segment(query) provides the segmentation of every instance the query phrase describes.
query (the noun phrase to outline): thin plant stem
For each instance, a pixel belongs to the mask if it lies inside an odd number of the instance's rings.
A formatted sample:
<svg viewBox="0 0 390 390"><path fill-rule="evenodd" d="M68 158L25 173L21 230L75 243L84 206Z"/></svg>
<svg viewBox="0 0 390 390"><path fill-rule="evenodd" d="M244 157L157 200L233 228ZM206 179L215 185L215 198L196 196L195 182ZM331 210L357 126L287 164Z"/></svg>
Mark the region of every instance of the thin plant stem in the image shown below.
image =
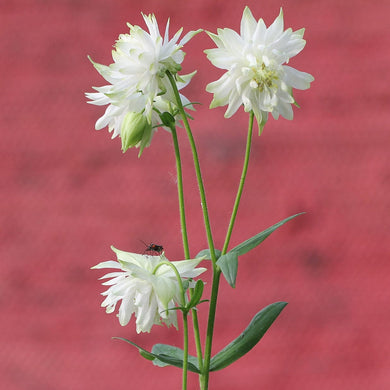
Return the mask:
<svg viewBox="0 0 390 390"><path fill-rule="evenodd" d="M184 353L183 360L183 369L182 386L182 390L186 390L187 388L187 384L188 364L188 315L187 311L183 311L183 330L184 338L183 349Z"/></svg>
<svg viewBox="0 0 390 390"><path fill-rule="evenodd" d="M192 152L196 174L200 195L205 227L208 244L213 264L217 263L216 262L215 250L213 240L209 218L206 199L202 176L199 161L198 155L194 139L188 122L187 115L184 109L177 87L175 80L172 74L168 70L166 73L168 77L174 93L179 112L180 112L182 119L190 144Z"/></svg>
<svg viewBox="0 0 390 390"><path fill-rule="evenodd" d="M219 268L217 268L213 275L213 279L209 313L209 318L206 341L204 365L204 374L202 378L202 390L208 390L209 372L212 342L216 310L217 301L220 277L221 272ZM254 115L252 110L250 115L249 122L247 140L244 164L239 186L230 221L222 252L224 255L227 251L239 205L244 185L249 162L250 151L253 128Z"/></svg>
<svg viewBox="0 0 390 390"><path fill-rule="evenodd" d="M223 248L222 250L222 254L225 254L227 251L233 229L243 189L246 177L249 161L251 146L251 142L253 129L254 115L253 111L251 111L249 119L248 131L247 138L246 148L244 161L243 168L237 193L227 232Z"/></svg>
<svg viewBox="0 0 390 390"><path fill-rule="evenodd" d="M177 87L175 80L171 73L167 70L167 75L173 90L179 111L181 115L191 147L200 195L206 234L212 262L213 276L212 293L210 303L209 314L206 338L206 342L204 360L204 364L200 380L202 390L207 390L208 384L210 359L211 357L211 349L215 318L217 296L220 274L220 270L216 263L217 261L209 218L205 193L198 155L195 143L181 99Z"/></svg>
<svg viewBox="0 0 390 390"><path fill-rule="evenodd" d="M191 311L193 322L193 328L194 332L195 344L197 354L199 370L202 372L203 368L203 359L201 342L200 338L199 323L197 314L197 310L195 308L191 310ZM192 297L192 293L193 289L191 289L190 292L190 297Z"/></svg>
<svg viewBox="0 0 390 390"><path fill-rule="evenodd" d="M216 311L217 299L219 287L220 276L221 272L220 268L216 266L213 269L213 274L212 289L210 301L209 313L207 330L205 347L204 358L203 374L201 378L201 390L207 390L208 388L211 353L213 335Z"/></svg>
<svg viewBox="0 0 390 390"><path fill-rule="evenodd" d="M174 145L177 173L177 182L179 205L181 227L184 253L186 259L190 259L190 254L187 231L186 224L185 210L184 195L182 173L182 169L179 145L177 135L176 129L174 125L170 126ZM200 338L199 325L197 313L195 309L191 309L193 325L195 342L197 354L198 359L199 369L202 370L203 364L202 351ZM190 289L190 298L192 297L193 289ZM186 325L188 329L188 324L186 324Z"/></svg>
<svg viewBox="0 0 390 390"><path fill-rule="evenodd" d="M185 258L190 260L190 255L188 239L186 224L185 207L184 200L183 181L182 176L182 170L180 153L177 135L176 129L173 124L170 128L171 130L174 146L176 162L177 176L177 184L179 204L180 218L182 237Z"/></svg>

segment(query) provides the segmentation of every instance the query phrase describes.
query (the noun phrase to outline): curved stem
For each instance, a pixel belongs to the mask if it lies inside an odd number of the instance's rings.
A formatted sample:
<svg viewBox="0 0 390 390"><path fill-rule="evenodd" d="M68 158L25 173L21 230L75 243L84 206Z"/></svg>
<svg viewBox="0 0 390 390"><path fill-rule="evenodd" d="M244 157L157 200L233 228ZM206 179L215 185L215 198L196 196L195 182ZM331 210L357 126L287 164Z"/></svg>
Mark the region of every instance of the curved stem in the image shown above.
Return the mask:
<svg viewBox="0 0 390 390"><path fill-rule="evenodd" d="M162 260L161 262L156 265L152 272L153 275L155 275L157 271L161 266L165 265L171 268L174 272L179 285L180 292L181 298L181 306L185 308L186 303L186 299L185 292L182 280L180 275L177 269L174 264L167 259L164 257L166 256L161 256L162 259L166 259L167 260Z"/></svg>
<svg viewBox="0 0 390 390"><path fill-rule="evenodd" d="M247 139L245 155L243 168L237 193L234 205L226 236L222 252L224 255L227 251L236 217L246 177L249 161L252 135L253 129L254 115L253 111L251 111L249 121Z"/></svg>
<svg viewBox="0 0 390 390"><path fill-rule="evenodd" d="M184 337L183 344L183 367L182 386L182 390L186 390L187 388L188 361L188 322L187 318L188 314L188 310L182 310L183 320L183 339ZM170 262L167 260L161 262L157 264L152 273L154 275L161 266L165 265L171 267L175 274L179 285L181 296L181 306L185 309L186 301L186 297L184 288L182 280L178 271L176 267Z"/></svg>

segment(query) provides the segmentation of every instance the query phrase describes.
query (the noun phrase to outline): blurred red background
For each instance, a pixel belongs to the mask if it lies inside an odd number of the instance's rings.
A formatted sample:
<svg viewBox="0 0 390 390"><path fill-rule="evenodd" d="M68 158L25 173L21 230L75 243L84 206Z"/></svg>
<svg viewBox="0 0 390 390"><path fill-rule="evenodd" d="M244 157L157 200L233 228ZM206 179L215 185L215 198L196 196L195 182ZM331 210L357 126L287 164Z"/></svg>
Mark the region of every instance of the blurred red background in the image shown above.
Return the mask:
<svg viewBox="0 0 390 390"><path fill-rule="evenodd" d="M240 361L211 376L211 389L355 389L390 389L389 293L389 246L390 38L388 30L389 2L364 0L274 1L142 1L103 0L11 1L0 2L1 136L0 250L1 256L0 388L10 390L61 389L180 389L180 371L175 368L156 368L125 343L110 339L114 335L128 338L148 349L159 342L181 346L181 334L165 327L154 327L151 334L136 335L134 321L122 328L114 314L107 315L100 305L104 288L97 279L104 273L89 269L98 262L114 258L109 245L137 253L145 250L140 240L162 244L171 260L182 259L173 149L169 134L160 129L140 160L133 149L122 155L119 139L111 140L107 130L96 132L93 125L104 109L87 105L83 93L105 83L86 58L89 53L96 62L110 64L112 46L120 33L128 33L127 22L145 27L140 12L155 13L162 29L170 16L172 34L183 25L184 33L201 27L214 32L220 27L238 28L244 6L249 4L256 19L262 17L269 26L283 6L286 27L306 28L307 47L290 64L316 77L311 89L294 94L302 109L295 109L294 121L270 119L261 138L255 136L247 181L232 241L232 246L291 214L303 211L307 213L278 230L256 250L241 259L235 291L222 280L217 318L214 353L236 337L260 308L281 299L290 303L261 342ZM199 103L192 127L199 150L216 245L221 248L242 167L247 121L241 109L230 121L223 118L224 108L207 110L212 97L204 89L222 73L210 65L202 51L214 46L206 34L197 35L185 48L184 72L199 70L192 83L182 92ZM187 141L183 132L178 135L182 148L191 250L193 256L206 246L198 194ZM196 389L197 379L191 374L189 389ZM206 303L200 310L201 321L205 320Z"/></svg>

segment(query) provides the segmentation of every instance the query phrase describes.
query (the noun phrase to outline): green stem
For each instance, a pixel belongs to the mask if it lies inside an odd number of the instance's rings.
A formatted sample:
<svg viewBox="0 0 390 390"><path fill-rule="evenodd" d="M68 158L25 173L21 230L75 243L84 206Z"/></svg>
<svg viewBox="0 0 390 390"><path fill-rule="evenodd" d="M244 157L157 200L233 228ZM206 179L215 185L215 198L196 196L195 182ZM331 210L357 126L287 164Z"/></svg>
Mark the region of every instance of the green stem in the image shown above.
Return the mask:
<svg viewBox="0 0 390 390"><path fill-rule="evenodd" d="M199 369L202 373L203 367L203 359L201 343L200 336L199 325L197 313L197 310L193 309L191 311L192 314L194 334L196 350L197 354ZM193 289L190 289L190 297L192 297L192 295Z"/></svg>
<svg viewBox="0 0 390 390"><path fill-rule="evenodd" d="M190 255L186 223L183 186L182 171L180 152L179 147L176 129L174 125L170 126L172 135L174 146L176 160L177 176L177 182L179 205L181 228L184 252L185 258L190 260ZM194 308L191 312L192 312L192 317L194 333L195 342L199 367L202 371L203 363L201 344L198 319L197 312ZM190 298L192 295L194 289L190 289Z"/></svg>
<svg viewBox="0 0 390 390"><path fill-rule="evenodd" d="M208 244L210 251L213 264L216 263L215 251L211 229L208 212L206 199L202 176L199 161L198 155L194 139L188 122L187 115L184 109L177 87L175 80L171 73L168 70L166 74L167 74L174 93L178 109L182 119L190 144L192 152L196 174L200 195L205 227Z"/></svg>
<svg viewBox="0 0 390 390"><path fill-rule="evenodd" d="M216 308L220 271L216 263L217 261L209 218L205 193L198 155L195 143L181 99L177 87L175 80L171 73L167 70L167 77L168 77L174 93L178 109L183 121L184 126L190 143L200 195L206 234L212 262L213 274L212 294L210 303L208 325L207 329L204 364L201 376L201 387L203 390L207 390L208 384L210 359L211 357L211 350Z"/></svg>
<svg viewBox="0 0 390 390"><path fill-rule="evenodd" d="M188 364L188 318L187 320L188 313L185 311L182 312L183 316L183 331L184 337L183 348L184 352L183 361L183 369L182 386L182 390L186 390L187 388L187 384Z"/></svg>
<svg viewBox="0 0 390 390"><path fill-rule="evenodd" d="M173 124L170 128L171 130L174 146L176 162L177 176L177 182L179 205L180 217L182 237L185 259L190 259L190 255L186 223L185 209L184 200L183 181L182 176L182 170L180 153L177 135L176 129Z"/></svg>
<svg viewBox="0 0 390 390"><path fill-rule="evenodd" d="M212 289L210 301L209 314L207 330L206 339L204 359L204 363L203 372L201 380L201 390L208 390L209 372L211 355L212 343L216 311L217 299L219 287L220 276L221 272L219 268L215 267L213 274Z"/></svg>
<svg viewBox="0 0 390 390"><path fill-rule="evenodd" d="M206 341L205 352L204 367L201 388L203 390L208 390L209 372L211 354L212 340L214 327L216 308L219 285L221 270L218 268L214 270L209 313L209 318ZM250 151L253 127L254 115L252 110L250 116L248 130L246 149L243 169L237 194L233 209L233 210L223 248L222 254L226 254L230 240L239 205L244 185L249 162Z"/></svg>
<svg viewBox="0 0 390 390"><path fill-rule="evenodd" d="M251 147L251 142L253 129L254 115L253 111L251 111L249 121L247 139L245 155L243 168L237 193L232 213L225 240L224 245L222 250L222 254L225 254L227 251L236 217L245 181L248 167Z"/></svg>

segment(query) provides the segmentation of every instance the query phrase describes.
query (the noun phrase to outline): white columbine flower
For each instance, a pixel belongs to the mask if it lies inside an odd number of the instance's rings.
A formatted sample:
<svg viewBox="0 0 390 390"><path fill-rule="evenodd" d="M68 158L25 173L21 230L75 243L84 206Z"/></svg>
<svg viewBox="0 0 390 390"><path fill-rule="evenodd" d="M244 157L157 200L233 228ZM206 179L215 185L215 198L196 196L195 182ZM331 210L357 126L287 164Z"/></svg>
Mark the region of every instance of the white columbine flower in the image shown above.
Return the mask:
<svg viewBox="0 0 390 390"><path fill-rule="evenodd" d="M113 131L113 138L121 134L123 121L127 113L142 113L153 128L146 146L149 145L156 126L161 124L158 112L168 112L175 114L175 100L172 88L166 76L166 70L177 76L177 85L179 90L188 84L195 72L181 76L177 75L185 54L180 48L201 30L188 32L182 40L178 42L182 29L177 32L172 39L168 39L169 19L166 26L164 38L160 34L158 24L154 15L142 15L148 28L149 32L144 31L141 27L128 24L131 34L121 34L114 47L112 54L114 62L108 66L102 65L91 61L97 70L109 84L101 87L93 87L97 92L85 94L92 101L88 102L96 105L108 105L104 115L96 122L95 129L99 130L107 126L110 132ZM181 95L183 105L190 105L188 99Z"/></svg>
<svg viewBox="0 0 390 390"><path fill-rule="evenodd" d="M159 263L168 261L164 254L156 256L136 254L122 251L112 247L117 256L117 261L105 261L91 268L94 269L113 268L118 270L107 274L100 279L112 278L101 284L110 286L102 295L106 297L101 306L106 308L106 313L112 313L115 309L117 303L121 301L118 315L120 324L124 326L128 324L133 313L135 313L137 333L150 331L153 325L163 322L168 326L173 325L177 328L177 319L176 310L167 310L175 307L175 303L181 305L180 291L177 278L172 268L165 264L155 269ZM206 270L206 268L195 268L204 258L200 258L192 260L175 261L171 262L176 268L182 280L195 278Z"/></svg>
<svg viewBox="0 0 390 390"><path fill-rule="evenodd" d="M306 43L303 37L304 29L293 32L291 28L284 30L283 14L281 10L279 15L271 25L267 28L263 20L256 21L248 7L246 7L241 20L240 35L231 29L218 29L218 34L207 33L219 48L206 50L207 58L217 67L228 71L218 80L207 85L206 90L214 94L210 108L229 104L224 117L230 118L243 103L246 112L254 111L261 132L270 112L276 120L281 115L287 119L293 119L293 111L291 106L295 101L292 95L292 88L303 90L309 88L311 83L314 79L310 74L299 71L285 64L302 50Z"/></svg>

